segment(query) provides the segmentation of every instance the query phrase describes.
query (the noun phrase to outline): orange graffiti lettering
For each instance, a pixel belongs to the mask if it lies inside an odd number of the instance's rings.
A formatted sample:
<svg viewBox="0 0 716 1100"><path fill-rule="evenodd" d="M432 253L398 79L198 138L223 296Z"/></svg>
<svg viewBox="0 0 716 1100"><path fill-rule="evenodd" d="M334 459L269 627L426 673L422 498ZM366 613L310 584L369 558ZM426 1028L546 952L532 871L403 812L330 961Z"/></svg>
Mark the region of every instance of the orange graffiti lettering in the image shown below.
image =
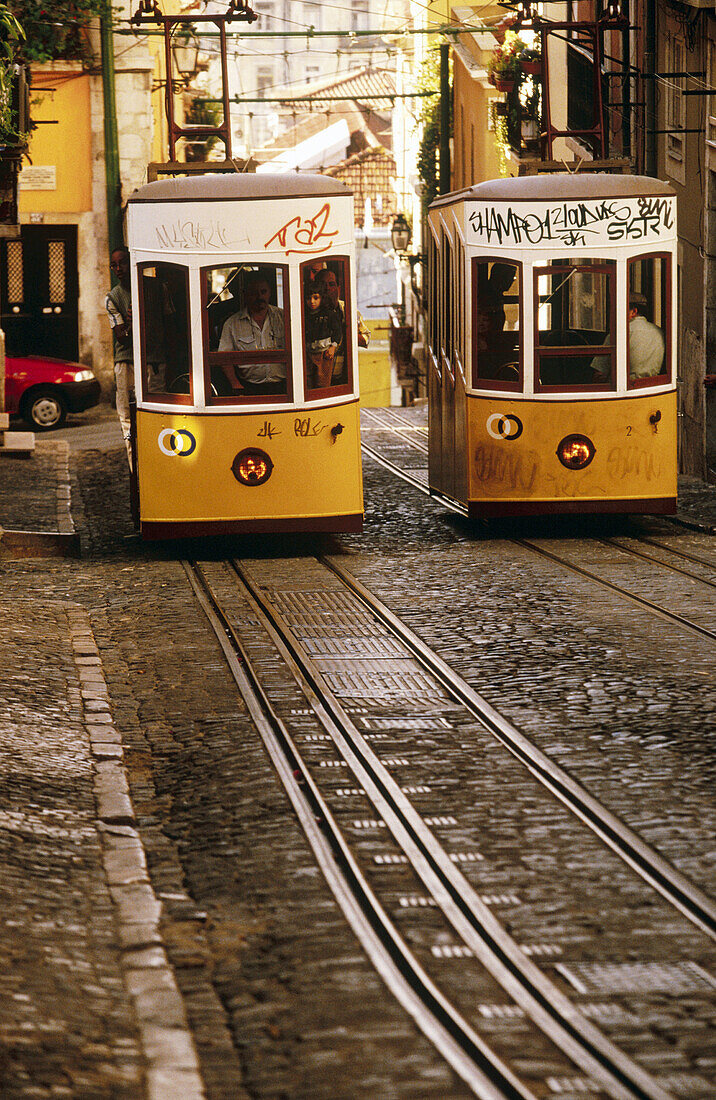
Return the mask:
<svg viewBox="0 0 716 1100"><path fill-rule="evenodd" d="M338 235L338 230L328 231L326 228L331 210L330 203L326 203L313 218L303 218L296 216L283 225L263 246L267 248L276 241L286 254L297 253L318 253L328 250L333 242L329 239ZM325 239L328 243L319 243Z"/></svg>

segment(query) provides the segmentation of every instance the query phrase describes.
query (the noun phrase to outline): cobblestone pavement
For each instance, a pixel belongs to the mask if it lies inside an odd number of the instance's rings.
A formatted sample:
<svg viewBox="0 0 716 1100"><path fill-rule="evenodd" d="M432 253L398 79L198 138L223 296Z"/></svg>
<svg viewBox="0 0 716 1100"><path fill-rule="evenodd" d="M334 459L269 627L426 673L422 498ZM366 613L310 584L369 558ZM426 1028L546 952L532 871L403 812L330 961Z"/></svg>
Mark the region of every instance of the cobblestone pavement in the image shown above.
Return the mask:
<svg viewBox="0 0 716 1100"><path fill-rule="evenodd" d="M11 1100L39 1097L208 1098L461 1098L465 1091L377 980L329 894L186 583L179 559L188 547L142 545L132 534L124 456L100 416L88 451L67 440L72 487L72 515L83 557L0 561L4 640L12 673L3 688L0 788L0 887L3 903L0 942L0 1095ZM500 710L703 888L712 889L713 660L706 643L630 609L495 536L474 530L366 461L367 533L341 539L349 567ZM245 540L230 547L237 556L293 556L311 540ZM706 1097L713 1086L716 1059L699 1048L694 1074L674 1095ZM660 526L679 546L714 556L705 534ZM691 516L709 516L710 491L693 486ZM213 544L219 560L228 546Z"/></svg>

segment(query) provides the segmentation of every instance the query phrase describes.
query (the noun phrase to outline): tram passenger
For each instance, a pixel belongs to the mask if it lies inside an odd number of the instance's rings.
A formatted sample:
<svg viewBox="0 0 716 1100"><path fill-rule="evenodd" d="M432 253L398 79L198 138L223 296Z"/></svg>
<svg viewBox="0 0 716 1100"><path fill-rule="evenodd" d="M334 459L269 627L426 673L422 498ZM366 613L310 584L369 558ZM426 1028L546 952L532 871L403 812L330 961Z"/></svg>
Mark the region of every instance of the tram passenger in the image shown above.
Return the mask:
<svg viewBox="0 0 716 1100"><path fill-rule="evenodd" d="M647 299L642 293L631 292L629 298L629 375L631 379L657 376L664 370L665 342L662 330L646 318L641 311L647 306ZM604 355L593 358L591 366L594 372L594 381L604 381L608 379L610 370L610 359Z"/></svg>
<svg viewBox="0 0 716 1100"><path fill-rule="evenodd" d="M338 310L341 320L343 337L336 353L333 375L333 381L344 381L346 318L346 312L345 301L339 298L340 290L336 273L327 268L318 272L317 279L319 285L332 305ZM358 313L358 346L367 349L370 339L370 333L360 313Z"/></svg>
<svg viewBox="0 0 716 1100"><path fill-rule="evenodd" d="M326 294L322 293L318 283L308 281L305 291L305 335L308 361L310 365L309 388L320 388L330 385L333 372L336 351L343 338L344 330L338 309L333 306Z"/></svg>
<svg viewBox="0 0 716 1100"><path fill-rule="evenodd" d="M116 409L122 432L129 454L130 418L130 398L134 396L132 317L132 307L130 285L130 259L129 250L125 247L120 247L111 252L110 267L118 280L106 296L105 306L112 331L114 350L114 368L116 387Z"/></svg>
<svg viewBox="0 0 716 1100"><path fill-rule="evenodd" d="M219 351L248 351L256 349L284 349L285 343L284 310L270 303L271 291L269 279L260 269L248 274L244 284L244 306L224 323L219 344ZM286 392L286 362L251 362L221 365L224 373L233 390L250 394L282 394Z"/></svg>
<svg viewBox="0 0 716 1100"><path fill-rule="evenodd" d="M516 347L516 333L503 331L505 316L504 309L501 304L493 299L483 298L478 305L476 342L477 346L477 369L479 378L494 380L500 379L509 380L514 372L507 369L510 365L514 365L518 354Z"/></svg>

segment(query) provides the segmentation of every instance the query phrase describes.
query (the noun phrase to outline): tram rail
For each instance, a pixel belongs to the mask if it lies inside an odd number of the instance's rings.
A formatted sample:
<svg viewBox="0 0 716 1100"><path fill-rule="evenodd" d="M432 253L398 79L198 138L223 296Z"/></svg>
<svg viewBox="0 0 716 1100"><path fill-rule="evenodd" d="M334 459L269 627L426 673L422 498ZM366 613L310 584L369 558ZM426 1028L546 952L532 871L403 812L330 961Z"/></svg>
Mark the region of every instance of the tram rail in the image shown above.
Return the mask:
<svg viewBox="0 0 716 1100"><path fill-rule="evenodd" d="M623 598L649 610L654 614L711 640L716 640L716 632L600 576L593 571L570 562L565 556L539 546L533 539L508 537L504 540L522 547L598 584L619 594ZM405 470L370 446L363 442L362 447L363 452L383 467L424 494L440 501L447 508L467 520L467 511L465 507L441 494L431 493L426 479ZM606 546L617 548L625 553L678 573L700 584L716 588L716 582L627 545L613 538L591 540ZM427 455L427 443L407 434L404 427L408 422L391 410L389 419L384 419L366 410L367 418L376 425L399 436L413 448ZM704 558L673 550L654 540L638 539L710 569L716 569L716 565Z"/></svg>
<svg viewBox="0 0 716 1100"><path fill-rule="evenodd" d="M664 1098L670 1094L604 1036L521 950L470 885L326 684L324 677L252 571L236 562L231 565L238 584L296 678L311 707L357 783L356 793L366 794L437 906L468 949L495 977L507 994L592 1082L591 1095ZM407 1010L477 1096L532 1097L532 1093L490 1049L424 971L371 890L295 739L271 706L231 621L231 613L223 608L202 566L195 562L184 564L189 580L216 633L233 674L268 749L329 884L378 971ZM444 689L449 696L466 708L573 812L698 927L716 939L716 906L553 764L486 703L333 558L321 558L321 563Z"/></svg>

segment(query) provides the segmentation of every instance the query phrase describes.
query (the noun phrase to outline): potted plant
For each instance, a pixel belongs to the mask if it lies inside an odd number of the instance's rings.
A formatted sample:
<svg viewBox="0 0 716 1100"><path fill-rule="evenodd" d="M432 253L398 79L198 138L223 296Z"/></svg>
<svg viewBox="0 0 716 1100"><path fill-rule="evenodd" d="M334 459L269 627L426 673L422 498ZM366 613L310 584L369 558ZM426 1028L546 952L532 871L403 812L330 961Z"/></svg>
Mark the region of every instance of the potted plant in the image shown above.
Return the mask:
<svg viewBox="0 0 716 1100"><path fill-rule="evenodd" d="M536 76L541 75L542 69L542 59L540 50L530 47L526 47L522 52L519 57L521 70L525 75Z"/></svg>
<svg viewBox="0 0 716 1100"><path fill-rule="evenodd" d="M496 46L491 55L488 67L488 79L499 91L510 93L521 78L520 56L524 49L524 45L518 35L513 32L508 31L502 44Z"/></svg>

